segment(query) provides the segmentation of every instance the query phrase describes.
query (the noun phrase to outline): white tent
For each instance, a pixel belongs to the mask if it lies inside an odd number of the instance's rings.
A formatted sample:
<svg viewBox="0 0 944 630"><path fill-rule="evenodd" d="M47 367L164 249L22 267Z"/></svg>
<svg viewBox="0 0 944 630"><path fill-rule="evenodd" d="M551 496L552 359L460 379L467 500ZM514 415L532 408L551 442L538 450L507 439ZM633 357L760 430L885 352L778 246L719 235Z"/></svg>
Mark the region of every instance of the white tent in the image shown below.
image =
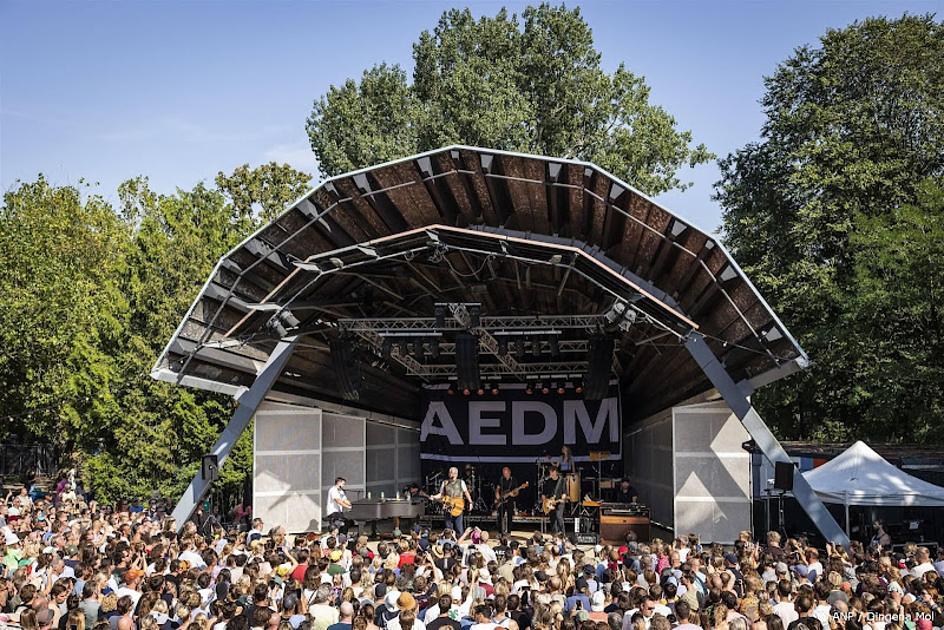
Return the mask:
<svg viewBox="0 0 944 630"><path fill-rule="evenodd" d="M857 441L845 451L828 462L803 474L807 481L824 502L843 504L847 506L913 506L944 507L944 489L910 475L890 463L861 441Z"/></svg>

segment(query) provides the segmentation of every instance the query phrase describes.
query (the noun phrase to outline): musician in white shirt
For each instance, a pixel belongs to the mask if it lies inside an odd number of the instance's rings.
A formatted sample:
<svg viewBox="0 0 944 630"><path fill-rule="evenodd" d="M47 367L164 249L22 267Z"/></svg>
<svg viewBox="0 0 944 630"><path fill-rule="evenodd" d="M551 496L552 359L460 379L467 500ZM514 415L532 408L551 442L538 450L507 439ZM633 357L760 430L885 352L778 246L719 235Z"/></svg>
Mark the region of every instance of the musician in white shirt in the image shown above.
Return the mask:
<svg viewBox="0 0 944 630"><path fill-rule="evenodd" d="M340 531L346 533L348 526L348 520L342 515L345 509L350 510L352 506L343 489L346 483L346 479L342 477L337 477L334 485L328 492L326 506L326 519L332 528Z"/></svg>

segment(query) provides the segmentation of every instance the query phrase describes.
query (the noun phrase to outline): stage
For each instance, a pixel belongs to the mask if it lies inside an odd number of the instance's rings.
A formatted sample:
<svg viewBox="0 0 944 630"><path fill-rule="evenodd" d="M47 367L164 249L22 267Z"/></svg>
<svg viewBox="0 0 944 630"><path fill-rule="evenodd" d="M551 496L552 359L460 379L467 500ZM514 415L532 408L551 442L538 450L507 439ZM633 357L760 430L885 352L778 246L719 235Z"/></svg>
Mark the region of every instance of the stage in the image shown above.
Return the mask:
<svg viewBox="0 0 944 630"><path fill-rule="evenodd" d="M537 487L542 473L528 469L537 459L571 453L574 467L589 474L601 458L611 479L629 475L656 520L707 541L730 542L751 524L750 459L740 445L751 440L771 463L790 459L749 402L754 390L808 367L806 354L718 240L592 163L464 146L452 146L334 177L319 184L220 260L154 366L151 375L161 381L232 395L239 404L230 422L208 453L222 464L241 433L255 420L253 507L257 515L295 531L320 530L326 492L340 475L362 496L393 496L412 483L426 484L452 467L476 466L480 481L494 484L501 465ZM844 532L799 475L793 493L827 540L846 545ZM173 512L179 525L187 520L213 480L204 474L195 477Z"/></svg>

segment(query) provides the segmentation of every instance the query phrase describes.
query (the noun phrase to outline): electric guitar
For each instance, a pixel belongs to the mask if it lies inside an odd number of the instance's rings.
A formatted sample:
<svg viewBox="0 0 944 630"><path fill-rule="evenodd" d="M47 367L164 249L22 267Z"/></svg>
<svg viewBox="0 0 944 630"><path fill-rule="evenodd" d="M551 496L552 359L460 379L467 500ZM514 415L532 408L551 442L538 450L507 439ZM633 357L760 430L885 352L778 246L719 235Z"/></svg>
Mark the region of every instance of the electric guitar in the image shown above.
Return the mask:
<svg viewBox="0 0 944 630"><path fill-rule="evenodd" d="M546 498L542 499L541 510L546 516L556 509L557 505L561 503L569 501L569 497L564 496L559 498Z"/></svg>
<svg viewBox="0 0 944 630"><path fill-rule="evenodd" d="M529 482L525 482L517 487L512 489L505 492L499 492L499 496L496 499L496 504L500 504L509 498L517 497L520 491L529 487Z"/></svg>
<svg viewBox="0 0 944 630"><path fill-rule="evenodd" d="M452 497L444 495L437 500L444 504L445 508L452 517L457 517L463 514L465 507L465 501L463 497Z"/></svg>

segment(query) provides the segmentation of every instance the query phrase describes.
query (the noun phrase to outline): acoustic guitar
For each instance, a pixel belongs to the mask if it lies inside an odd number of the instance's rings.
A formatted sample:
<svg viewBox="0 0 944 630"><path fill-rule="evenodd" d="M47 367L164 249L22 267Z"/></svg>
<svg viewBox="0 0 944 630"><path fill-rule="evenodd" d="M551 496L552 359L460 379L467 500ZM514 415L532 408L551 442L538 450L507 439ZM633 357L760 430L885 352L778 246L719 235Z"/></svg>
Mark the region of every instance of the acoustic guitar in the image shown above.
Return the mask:
<svg viewBox="0 0 944 630"><path fill-rule="evenodd" d="M445 508L452 517L457 517L463 514L465 507L465 501L463 497L452 497L444 495L437 499L444 504Z"/></svg>
<svg viewBox="0 0 944 630"><path fill-rule="evenodd" d="M496 504L499 504L509 498L517 497L520 491L529 487L529 482L526 482L510 490L504 492L500 492L498 497L496 499Z"/></svg>

